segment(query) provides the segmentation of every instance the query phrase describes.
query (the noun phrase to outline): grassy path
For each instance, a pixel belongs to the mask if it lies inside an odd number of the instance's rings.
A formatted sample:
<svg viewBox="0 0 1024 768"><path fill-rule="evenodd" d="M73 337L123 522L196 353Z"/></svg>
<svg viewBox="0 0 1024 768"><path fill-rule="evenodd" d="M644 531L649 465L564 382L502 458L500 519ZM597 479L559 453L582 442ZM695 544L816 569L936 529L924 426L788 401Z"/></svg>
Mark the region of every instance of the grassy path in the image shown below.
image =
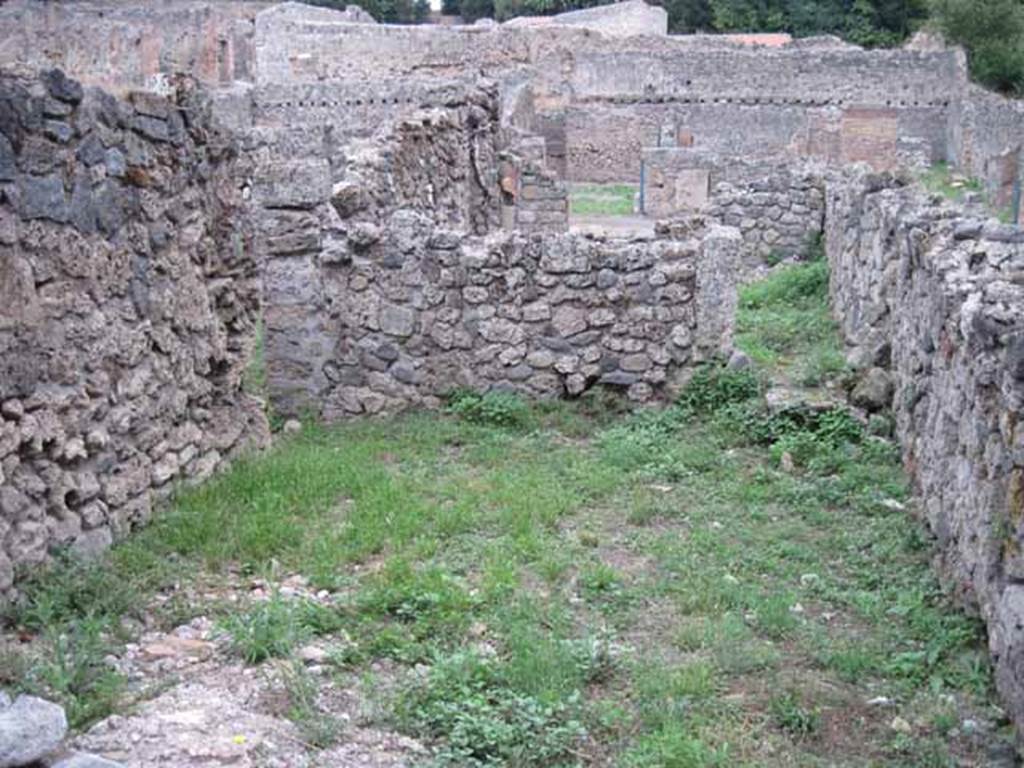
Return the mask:
<svg viewBox="0 0 1024 768"><path fill-rule="evenodd" d="M708 369L698 375L673 409L628 415L603 400L530 407L506 396L461 397L448 415L418 414L327 429L311 427L200 488L183 491L157 522L114 550L106 562L45 574L31 584L24 602L9 612L0 683L62 698L80 728L122 706L131 687L105 664L144 623L175 626L200 613L217 617L226 648L253 665L293 656L314 637L327 649L329 675L359 682L377 723L429 744L432 753L415 764L439 766L601 766L683 768L707 766L977 766L1006 741L978 626L946 603L928 567L929 545L910 513L894 445L865 431L844 412L767 412L759 374ZM790 382L821 386L843 375L824 299L823 265L790 267L744 294L739 339L763 372ZM305 676L298 664L290 711L311 750L345 739L345 729L315 692L322 679ZM325 598L313 601L270 588L267 598L230 602L207 598L219 582L257 580L274 586L297 574Z"/></svg>

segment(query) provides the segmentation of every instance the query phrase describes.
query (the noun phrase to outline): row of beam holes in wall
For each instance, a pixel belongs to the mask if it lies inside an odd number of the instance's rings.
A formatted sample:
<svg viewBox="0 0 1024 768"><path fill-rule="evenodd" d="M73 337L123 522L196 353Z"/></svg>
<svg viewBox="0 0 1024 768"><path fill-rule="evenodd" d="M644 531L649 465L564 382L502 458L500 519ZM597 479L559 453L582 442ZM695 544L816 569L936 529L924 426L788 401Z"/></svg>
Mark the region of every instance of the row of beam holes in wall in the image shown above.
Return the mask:
<svg viewBox="0 0 1024 768"><path fill-rule="evenodd" d="M631 96L603 97L583 100L586 101L610 101L614 103L659 103L672 102L702 104L773 105L828 106L846 106L848 102L842 99L793 99L746 97L707 98L701 97L682 97L671 95L644 98ZM898 101L886 100L885 107L948 107L950 102L946 100L918 101Z"/></svg>
<svg viewBox="0 0 1024 768"><path fill-rule="evenodd" d="M847 106L847 101L840 99L787 99L748 97L725 98L681 97L673 95L648 98L626 96L622 97L613 97L612 101L627 102L657 103L668 101L678 101L682 103L759 105L769 105L773 104L811 106ZM316 100L309 101L287 102L265 105L271 108L361 106L368 105L409 104L418 103L418 99L408 98L402 99L397 97L389 99L385 97L380 99L332 101L323 100L318 103ZM949 100L937 100L924 102L900 100L896 102L887 99L884 106L915 107L949 107ZM686 81L687 86L692 81Z"/></svg>
<svg viewBox="0 0 1024 768"><path fill-rule="evenodd" d="M424 104L420 99L408 98L403 99L397 98L390 99L386 98L379 99L330 101L325 100L317 101L316 100L291 102L292 101L274 103L263 105L268 108L320 107L361 106L381 105L416 104L426 106L435 106L431 104Z"/></svg>

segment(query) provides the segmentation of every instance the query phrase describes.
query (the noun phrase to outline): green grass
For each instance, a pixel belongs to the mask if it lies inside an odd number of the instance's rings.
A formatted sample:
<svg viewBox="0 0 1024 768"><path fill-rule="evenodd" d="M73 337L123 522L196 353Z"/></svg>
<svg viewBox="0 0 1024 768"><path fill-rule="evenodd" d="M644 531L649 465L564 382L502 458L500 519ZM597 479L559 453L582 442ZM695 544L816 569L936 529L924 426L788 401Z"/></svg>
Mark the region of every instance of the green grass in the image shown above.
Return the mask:
<svg viewBox="0 0 1024 768"><path fill-rule="evenodd" d="M985 744L957 738L959 717L984 717L993 700L980 625L951 606L929 569L930 548L912 516L881 502L908 495L894 445L869 435L844 412L770 414L762 401L767 379L798 372L810 355L836 345L825 302L827 275L822 261L787 267L744 291L739 335L747 351L763 350L756 371L699 370L674 407L628 414L618 402L593 395L576 404L528 405L513 398L458 395L444 414L421 413L325 428L313 425L197 488L182 488L152 524L94 564L65 563L28 581L24 599L7 611L6 623L37 639L24 650L0 648L0 683L53 696L67 705L77 728L130 704L123 683L101 660L123 647L156 591L177 595L178 585L251 577L273 585L295 572L334 595L330 607L271 588L270 596L225 607L177 602L162 620L174 623L211 610L232 654L279 671L289 716L312 748L326 747L343 736L313 677L293 661L296 649L315 638L329 648L332 673L376 703L375 727L395 729L424 741L432 766L621 766L628 768L735 766L881 766L979 764ZM914 724L914 733L894 738L888 723L898 714ZM863 702L884 693L897 707L865 709ZM388 680L360 682L381 668L392 670Z"/></svg>
<svg viewBox="0 0 1024 768"><path fill-rule="evenodd" d="M267 377L265 357L265 330L262 320L257 324L252 354L242 376L242 387L244 392L260 397L267 397Z"/></svg>
<svg viewBox="0 0 1024 768"><path fill-rule="evenodd" d="M961 202L968 193L983 195L983 186L980 181L976 179L957 176L946 163L940 162L922 171L919 177L921 183L929 191L947 198L955 202Z"/></svg>
<svg viewBox="0 0 1024 768"><path fill-rule="evenodd" d="M820 716L815 710L809 709L803 704L799 693L792 691L788 691L772 698L770 702L770 711L775 724L780 728L797 737L812 736L820 728Z"/></svg>
<svg viewBox="0 0 1024 768"><path fill-rule="evenodd" d="M625 216L632 215L634 211L634 199L637 189L634 185L622 184L573 184L570 191L570 212L576 215L599 216Z"/></svg>
<svg viewBox="0 0 1024 768"><path fill-rule="evenodd" d="M242 612L229 614L222 619L219 625L219 631L229 639L231 649L248 663L253 664L275 657L286 657L295 649L316 635L340 629L344 625L340 616L312 601L286 599L276 592L269 599L257 602Z"/></svg>
<svg viewBox="0 0 1024 768"><path fill-rule="evenodd" d="M296 725L301 741L315 749L324 749L332 746L342 739L344 728L342 722L324 710L319 701L319 684L300 662L295 661L276 668L276 683L285 696L287 703L286 716Z"/></svg>
<svg viewBox="0 0 1024 768"><path fill-rule="evenodd" d="M775 271L768 279L741 287L736 326L736 344L760 366L774 375L802 386L818 386L841 375L846 367L841 343L828 306L828 267L818 243L812 250L810 261Z"/></svg>
<svg viewBox="0 0 1024 768"><path fill-rule="evenodd" d="M1004 223L1013 223L1015 213L1012 209L1012 203L998 210L987 194L981 181L977 179L960 176L953 171L947 163L939 162L926 169L919 174L918 178L922 186L932 194L939 195L953 202L962 203L968 194L976 195L992 214Z"/></svg>

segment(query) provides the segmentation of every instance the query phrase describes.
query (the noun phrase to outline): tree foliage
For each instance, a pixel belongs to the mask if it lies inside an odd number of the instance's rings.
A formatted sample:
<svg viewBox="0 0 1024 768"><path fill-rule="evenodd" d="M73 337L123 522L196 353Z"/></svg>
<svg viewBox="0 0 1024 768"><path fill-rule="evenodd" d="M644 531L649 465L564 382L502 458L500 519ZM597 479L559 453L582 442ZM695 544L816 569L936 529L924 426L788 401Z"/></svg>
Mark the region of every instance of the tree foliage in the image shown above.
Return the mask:
<svg viewBox="0 0 1024 768"><path fill-rule="evenodd" d="M860 45L881 46L898 44L927 17L927 0L651 0L664 6L668 14L670 31L674 33L713 32L788 32L800 37L819 34L835 34ZM468 22L487 16L503 20L523 15L548 15L602 4L609 0L443 0L445 13L460 13Z"/></svg>
<svg viewBox="0 0 1024 768"><path fill-rule="evenodd" d="M356 4L372 15L378 21L386 23L422 23L428 17L430 8L428 0L299 0L307 4L339 10L344 10L348 4Z"/></svg>
<svg viewBox="0 0 1024 768"><path fill-rule="evenodd" d="M950 41L964 46L968 53L973 76L986 85L1015 95L1024 95L1024 0L647 0L662 4L668 13L670 33L715 32L787 32L799 37L831 33L866 48L898 45L931 17L934 24ZM610 0L442 0L443 13L461 15L468 23L484 17L502 20L524 15L547 15L604 4ZM381 22L418 23L425 20L429 12L428 0L354 0ZM342 9L352 0L302 0L311 4Z"/></svg>
<svg viewBox="0 0 1024 768"><path fill-rule="evenodd" d="M972 73L977 80L988 86L1017 95L1024 95L1024 0L934 0L933 14L938 27L950 41L963 45L967 52Z"/></svg>
<svg viewBox="0 0 1024 768"><path fill-rule="evenodd" d="M787 32L800 37L822 34L835 34L857 44L868 46L894 45L902 40L927 17L926 0L665 0L665 7L669 14L671 32L708 31Z"/></svg>

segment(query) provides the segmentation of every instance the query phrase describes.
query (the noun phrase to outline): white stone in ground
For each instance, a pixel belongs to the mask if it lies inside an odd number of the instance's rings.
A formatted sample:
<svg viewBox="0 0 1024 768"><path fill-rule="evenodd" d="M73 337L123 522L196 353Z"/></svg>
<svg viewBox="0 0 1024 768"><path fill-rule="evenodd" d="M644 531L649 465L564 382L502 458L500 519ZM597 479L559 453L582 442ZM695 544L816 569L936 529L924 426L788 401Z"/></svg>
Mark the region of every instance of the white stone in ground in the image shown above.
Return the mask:
<svg viewBox="0 0 1024 768"><path fill-rule="evenodd" d="M116 758L129 768L300 768L329 765L333 768L402 768L423 757L422 748L412 739L357 723L359 705L347 691L336 691L329 708L344 726L338 744L322 751L306 747L296 726L275 710L272 686L268 686L268 669L211 662L191 678L136 708L131 714L111 716L74 740L74 747ZM343 717L352 711L355 717Z"/></svg>
<svg viewBox="0 0 1024 768"><path fill-rule="evenodd" d="M106 759L95 755L79 753L62 759L58 762L53 764L50 768L124 768L121 764Z"/></svg>
<svg viewBox="0 0 1024 768"><path fill-rule="evenodd" d="M126 768L305 768L330 765L334 768L401 768L421 760L425 749L412 739L369 725L370 706L355 681L350 685L336 678L324 679L317 699L320 710L337 721L340 730L338 743L321 751L304 744L300 730L287 717L288 703L273 661L252 668L233 659L210 619L199 617L171 632L149 632L125 650L116 665L140 691L157 691L158 695L135 706L128 714L111 716L72 740L70 747L118 761ZM318 642L297 651L297 657L307 662L330 652ZM314 598L299 576L283 580L295 597ZM63 768L101 768L105 766L73 763ZM318 667L306 666L312 675Z"/></svg>
<svg viewBox="0 0 1024 768"><path fill-rule="evenodd" d="M19 696L13 703L5 696L8 705L0 710L0 768L16 768L29 765L40 760L58 747L65 735L68 727L64 710L60 706L32 696ZM0 699L0 707L5 703Z"/></svg>

